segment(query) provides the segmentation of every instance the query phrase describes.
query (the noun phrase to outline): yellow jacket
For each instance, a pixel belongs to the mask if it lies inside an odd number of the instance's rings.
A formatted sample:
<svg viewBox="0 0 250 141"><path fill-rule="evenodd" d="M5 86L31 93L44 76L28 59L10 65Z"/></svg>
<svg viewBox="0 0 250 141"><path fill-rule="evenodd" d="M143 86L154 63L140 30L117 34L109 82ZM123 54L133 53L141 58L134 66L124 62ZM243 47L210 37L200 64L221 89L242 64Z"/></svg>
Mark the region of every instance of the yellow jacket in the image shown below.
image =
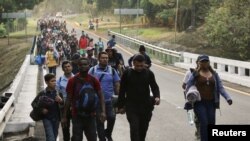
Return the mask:
<svg viewBox="0 0 250 141"><path fill-rule="evenodd" d="M45 56L46 58L46 63L48 67L52 67L57 66L57 60L54 56L54 51L49 51L51 50L47 51Z"/></svg>

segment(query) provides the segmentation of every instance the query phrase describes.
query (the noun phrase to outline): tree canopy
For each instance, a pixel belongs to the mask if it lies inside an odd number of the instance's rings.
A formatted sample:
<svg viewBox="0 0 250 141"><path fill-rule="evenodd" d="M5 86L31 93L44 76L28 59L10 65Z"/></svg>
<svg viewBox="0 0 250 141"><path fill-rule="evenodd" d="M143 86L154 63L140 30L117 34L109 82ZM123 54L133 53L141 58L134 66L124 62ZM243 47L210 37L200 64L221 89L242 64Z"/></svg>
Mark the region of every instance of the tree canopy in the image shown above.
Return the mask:
<svg viewBox="0 0 250 141"><path fill-rule="evenodd" d="M213 47L223 48L228 55L229 56L234 58L239 59L245 60L250 58L250 7L250 1L248 0L227 0L219 7L218 8L214 7L210 10L206 19L205 30L206 28L206 36L210 45Z"/></svg>

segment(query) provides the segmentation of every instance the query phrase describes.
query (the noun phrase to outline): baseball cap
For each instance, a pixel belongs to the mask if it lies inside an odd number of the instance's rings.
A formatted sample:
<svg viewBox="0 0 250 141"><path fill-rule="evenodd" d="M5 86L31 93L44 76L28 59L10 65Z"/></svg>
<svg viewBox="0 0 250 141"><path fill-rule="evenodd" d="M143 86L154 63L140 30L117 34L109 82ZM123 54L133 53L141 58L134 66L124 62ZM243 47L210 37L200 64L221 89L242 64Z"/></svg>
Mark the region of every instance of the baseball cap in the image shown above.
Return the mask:
<svg viewBox="0 0 250 141"><path fill-rule="evenodd" d="M205 55L200 55L197 60L197 61L201 62L199 61L209 61L209 56Z"/></svg>

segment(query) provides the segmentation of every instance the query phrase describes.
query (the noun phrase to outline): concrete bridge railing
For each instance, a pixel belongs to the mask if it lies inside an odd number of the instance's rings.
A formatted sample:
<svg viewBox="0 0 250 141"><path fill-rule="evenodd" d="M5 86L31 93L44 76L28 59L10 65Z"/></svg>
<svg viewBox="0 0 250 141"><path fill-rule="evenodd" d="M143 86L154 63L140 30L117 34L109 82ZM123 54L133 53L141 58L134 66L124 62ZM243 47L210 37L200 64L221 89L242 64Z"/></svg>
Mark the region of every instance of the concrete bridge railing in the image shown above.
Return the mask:
<svg viewBox="0 0 250 141"><path fill-rule="evenodd" d="M210 56L210 64L220 75L222 79L230 82L239 84L245 86L250 87L250 62L242 61L235 60L222 58L218 57ZM180 67L185 69L189 69L191 67L196 67L196 61L199 54L196 54L184 52L182 54L183 62L177 62L176 61L175 66Z"/></svg>
<svg viewBox="0 0 250 141"><path fill-rule="evenodd" d="M121 44L125 46L129 47L138 51L139 45L144 45L146 48L150 56L153 56L158 59L164 62L164 63L174 65L181 68L188 69L196 66L196 60L199 55L199 54L190 53L186 52L179 52L167 49L150 44L118 33L112 31L108 31L109 36L110 35L115 35L116 37L116 41ZM250 62L228 59L217 57L210 56L210 59L211 65L220 75L222 79L227 81L245 86L250 87Z"/></svg>

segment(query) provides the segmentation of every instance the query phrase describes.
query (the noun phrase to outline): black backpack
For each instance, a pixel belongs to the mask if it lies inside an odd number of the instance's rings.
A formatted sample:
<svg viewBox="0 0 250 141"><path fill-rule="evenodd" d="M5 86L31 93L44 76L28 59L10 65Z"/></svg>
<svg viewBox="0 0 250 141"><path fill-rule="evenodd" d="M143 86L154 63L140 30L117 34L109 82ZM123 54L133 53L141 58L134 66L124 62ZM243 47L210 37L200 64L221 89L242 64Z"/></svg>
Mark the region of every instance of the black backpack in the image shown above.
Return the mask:
<svg viewBox="0 0 250 141"><path fill-rule="evenodd" d="M97 94L93 86L93 83L94 79L95 78L91 77L91 82L84 82L77 77L75 77L75 81L79 81L81 83L81 87L80 88L79 93L77 93L76 98L76 107L78 116L83 117L91 116L92 113L96 112L97 107L98 103L98 99ZM76 84L75 85L76 87Z"/></svg>

